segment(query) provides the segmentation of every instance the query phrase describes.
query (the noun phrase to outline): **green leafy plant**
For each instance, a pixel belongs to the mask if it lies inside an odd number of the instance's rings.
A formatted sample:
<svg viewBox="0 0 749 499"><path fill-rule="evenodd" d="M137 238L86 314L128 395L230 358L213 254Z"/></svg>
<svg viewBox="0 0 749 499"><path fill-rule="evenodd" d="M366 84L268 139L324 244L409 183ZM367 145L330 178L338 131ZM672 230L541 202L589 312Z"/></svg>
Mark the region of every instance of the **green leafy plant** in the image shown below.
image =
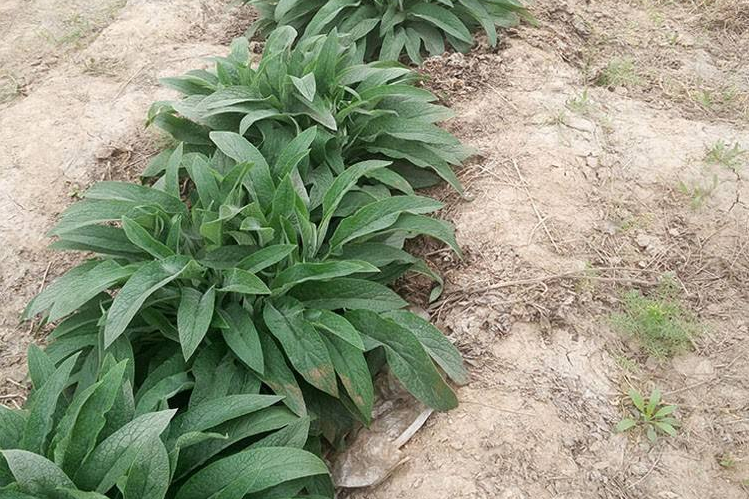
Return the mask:
<svg viewBox="0 0 749 499"><path fill-rule="evenodd" d="M741 148L738 142L731 145L729 143L719 140L711 146L707 148L705 158L705 163L720 165L735 170L739 169L743 160L749 151Z"/></svg>
<svg viewBox="0 0 749 499"><path fill-rule="evenodd" d="M642 84L642 78L638 75L635 61L631 58L614 58L602 70L595 81L595 85L607 87L617 87L621 86L628 87L636 86Z"/></svg>
<svg viewBox="0 0 749 499"><path fill-rule="evenodd" d="M223 369L223 362L239 363L250 382L283 397L283 403L298 416L316 415L325 437L334 444L354 420L369 423L374 393L370 376L387 363L392 373L422 402L441 411L455 407L457 399L436 368L435 362L457 383L466 380L459 352L432 324L403 309L408 304L384 285L410 270L432 275L424 263L402 250L405 239L421 234L437 238L458 250L450 225L424 215L442 207L436 200L414 195L371 197L359 182L366 174L388 167L388 162L373 161L352 165L328 185L319 206L310 212L311 198L299 181L298 167L310 151L298 141L291 141L271 165L245 138L233 132L213 132L210 136L221 151L209 159L197 153L184 154L181 144L170 156L164 174L153 187L116 182L100 182L86 192L85 199L68 209L52 232L60 239L53 246L101 254L63 275L29 304L26 317L44 314L50 323L68 317L56 328L47 351L56 365L75 352L82 352L81 376L91 376L102 357L119 352L132 360L177 366L167 387L184 379L183 370L195 366L204 347L215 346L231 355L216 355L208 371ZM179 187L185 182L195 186L183 201ZM143 383L159 381L151 372Z"/></svg>
<svg viewBox="0 0 749 499"><path fill-rule="evenodd" d="M416 85L418 76L407 68L392 62L361 63L357 47L334 30L330 35L309 37L292 47L297 35L293 28L286 26L275 30L268 39L258 68L251 67L247 39L235 39L229 58L218 58L215 72L193 71L180 78L166 78L163 82L185 94L181 101L155 103L150 111L148 120L185 143L186 151L211 154L215 147L210 131L235 131L257 146L270 163L277 161L284 145L297 138L312 150L309 160L299 167L302 183L310 189L313 203L319 203L326 186L349 165L372 159L392 161L393 165L368 175L380 188L411 195L414 189L431 186L445 180L460 192L461 186L450 166L459 165L471 153L453 136L435 124L451 116L451 111L433 103L437 97ZM143 175L156 177L164 172L170 150L155 159Z"/></svg>
<svg viewBox="0 0 749 499"><path fill-rule="evenodd" d="M613 326L626 334L635 338L650 355L660 359L668 358L689 348L693 339L700 334L700 327L693 316L679 303L669 279L665 280L653 296L645 296L638 291L630 291L623 296L623 311L612 316Z"/></svg>
<svg viewBox="0 0 749 499"><path fill-rule="evenodd" d="M124 360L117 362L111 354L104 358L99 374L88 382L86 377L72 374L81 357L76 353L56 366L50 356L33 346L29 349L29 371L34 387L25 410L14 411L0 405L0 496L9 498L90 499L117 497L125 499L200 498L220 493L222 497L240 498L255 492L296 494L305 490L332 498L332 488L325 463L312 453L301 449L307 442L309 418L298 418L286 409L275 405L281 397L258 394L222 395L214 392L208 400L194 399L208 388L226 391L229 387L216 384L206 388L201 377L178 379L164 377L158 380L161 367L156 368L136 392L132 389L140 365ZM192 389L189 407L169 408L165 401L181 391ZM241 451L231 446L241 442Z"/></svg>
<svg viewBox="0 0 749 499"><path fill-rule="evenodd" d="M628 395L634 409L631 416L623 419L616 425L616 432L623 432L631 430L636 427L640 427L644 429L647 437L651 442L655 442L659 433L674 437L677 433L676 429L680 424L673 414L679 408L674 405L667 405L662 402L660 392L657 388L652 391L650 396L647 400L637 391L633 389L629 391Z"/></svg>
<svg viewBox="0 0 749 499"><path fill-rule="evenodd" d="M260 17L249 32L269 33L281 26L291 26L303 33L303 40L336 29L342 33L348 33L360 48L365 60L398 60L403 54L419 65L423 59L423 54L436 55L442 54L448 44L458 51L467 52L473 45L473 32L482 29L486 34L491 45L496 46L498 37L496 28L514 26L522 19L533 21L524 6L515 0L306 0L245 0L259 11Z"/></svg>

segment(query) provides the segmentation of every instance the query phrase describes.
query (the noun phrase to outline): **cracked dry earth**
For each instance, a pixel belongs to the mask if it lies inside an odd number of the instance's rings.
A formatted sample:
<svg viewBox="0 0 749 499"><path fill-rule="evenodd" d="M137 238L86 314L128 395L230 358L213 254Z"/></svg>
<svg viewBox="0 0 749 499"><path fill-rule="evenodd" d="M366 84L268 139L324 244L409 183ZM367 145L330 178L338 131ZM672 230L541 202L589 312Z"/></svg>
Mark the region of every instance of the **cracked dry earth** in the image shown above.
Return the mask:
<svg viewBox="0 0 749 499"><path fill-rule="evenodd" d="M459 173L468 190L468 200L440 190L448 205L443 216L454 222L466 256L462 262L439 250L428 254L446 276L446 292L428 311L463 351L471 370L472 382L458 391L462 406L450 413L434 415L403 450L410 459L380 486L341 493L355 499L720 498L746 498L749 481L749 362L745 340L749 332L749 213L746 180L749 156L741 155L732 167L712 163L706 151L720 141L749 149L749 57L748 6L744 0L694 2L543 0L532 7L540 24L514 29L496 51L481 45L469 55L447 55L427 61L428 84L458 115L446 125L480 153ZM67 257L44 250L49 241L42 235L77 191L96 179L132 177L141 169L155 138L141 128L148 104L168 94L154 80L194 67L202 56L224 52L231 33L238 34L237 11L224 4L187 0L111 2L111 9L97 8L87 25L76 18L78 4L56 0L43 9L12 0L0 8L4 36L0 62L12 71L12 95L0 109L0 350L0 394L5 404L21 403L25 346L44 335L18 323L18 313L38 289L68 266ZM649 294L664 273L673 273L683 305L693 311L703 330L690 351L661 362L647 357L636 343L612 327L611 315L622 308L622 294L635 288ZM647 390L659 386L683 423L677 436L650 444L639 431L617 435L612 429L627 412L627 389ZM56 34L44 44L30 34L39 25ZM81 36L70 34L70 24L88 26Z"/></svg>

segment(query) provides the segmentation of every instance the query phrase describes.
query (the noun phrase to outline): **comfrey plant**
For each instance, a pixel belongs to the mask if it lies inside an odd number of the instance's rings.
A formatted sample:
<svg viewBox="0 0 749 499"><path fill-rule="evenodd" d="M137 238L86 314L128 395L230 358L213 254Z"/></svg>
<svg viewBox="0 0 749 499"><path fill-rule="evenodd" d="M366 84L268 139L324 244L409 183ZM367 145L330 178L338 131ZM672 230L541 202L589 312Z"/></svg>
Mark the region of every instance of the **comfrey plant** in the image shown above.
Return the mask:
<svg viewBox="0 0 749 499"><path fill-rule="evenodd" d="M515 0L246 0L259 11L260 17L248 33L268 34L280 26L291 26L303 33L304 38L326 33L335 28L342 33L349 33L358 46L365 60L397 60L405 54L414 63L421 64L424 54L433 55L442 54L448 45L461 52L467 52L473 45L473 32L482 29L493 47L497 44L497 27L509 27L517 24L521 19L532 20L522 4Z"/></svg>
<svg viewBox="0 0 749 499"><path fill-rule="evenodd" d="M351 195L361 190L360 180L368 173L389 167L387 162L371 161L350 166L327 187L319 207L311 213L309 197L299 181L298 166L310 150L297 153L299 142L291 142L277 157L295 159L269 164L261 153L239 134L215 131L211 136L223 151L209 159L197 153L183 154L182 145L170 156L163 177L152 187L116 182L97 183L86 194L86 199L68 208L52 233L59 237L56 247L99 253L54 282L29 305L26 316L44 314L49 322L68 317L56 328L47 352L55 365L80 352L76 377L93 378L106 354L159 369L135 369L145 378L134 378L137 391L166 381L168 397L149 397L151 408L189 387L187 371L199 365L206 373L239 367L244 385L284 397L282 402L300 418L311 414L318 419L320 431L333 443L357 420L369 423L373 401L372 375L384 365L423 403L444 411L458 404L434 363L458 383L466 379L459 353L433 325L405 309L407 303L384 285L410 270L425 271L426 265L402 250L404 239L418 235L434 236L457 249L450 225L424 215L442 207L434 199L413 195L388 196L371 200ZM195 187L183 201L179 187L187 182Z"/></svg>
<svg viewBox="0 0 749 499"><path fill-rule="evenodd" d="M229 131L238 133L257 146L269 161L276 161L285 144L301 135L312 150L310 158L315 169L303 164L299 169L302 182L311 186L311 198L318 203L327 185L348 166L366 160L379 159L391 161L392 165L368 175L378 192L387 190L409 195L417 188L430 186L445 180L460 192L461 186L451 167L459 164L471 154L454 136L435 124L452 116L450 111L434 103L437 97L415 85L419 77L407 68L392 62L361 63L361 46L352 44L348 35L337 35L335 29L330 35L309 37L294 45L297 35L293 28L285 26L274 31L268 39L262 58L256 68L251 66L247 39L235 39L230 57L217 59L215 72L193 71L182 77L165 79L164 83L184 93L183 100L155 103L150 112L150 121L184 143L188 150L210 154L216 145L210 136L210 131ZM146 177L158 175L165 169L168 153L164 153L153 162L145 173ZM307 134L314 127L316 132Z"/></svg>
<svg viewBox="0 0 749 499"><path fill-rule="evenodd" d="M110 353L103 359L99 375L92 379L73 375L81 353L73 354L56 366L51 358L34 346L29 352L29 370L34 386L25 410L13 410L0 406L0 497L11 499L96 499L109 498L138 499L202 499L207 497L242 498L249 494L253 497L278 497L279 493L293 495L308 493L321 497L332 497L332 487L325 463L314 454L302 448L307 442L309 418L298 418L286 409L275 406L281 397L257 394L223 395L214 391L226 389L215 383L207 384L200 375L182 380L164 378L149 383L149 376L137 392L133 392L133 366L128 359L116 362ZM165 400L175 393L192 388L189 406L179 411L166 407ZM151 375L157 377L157 368Z"/></svg>

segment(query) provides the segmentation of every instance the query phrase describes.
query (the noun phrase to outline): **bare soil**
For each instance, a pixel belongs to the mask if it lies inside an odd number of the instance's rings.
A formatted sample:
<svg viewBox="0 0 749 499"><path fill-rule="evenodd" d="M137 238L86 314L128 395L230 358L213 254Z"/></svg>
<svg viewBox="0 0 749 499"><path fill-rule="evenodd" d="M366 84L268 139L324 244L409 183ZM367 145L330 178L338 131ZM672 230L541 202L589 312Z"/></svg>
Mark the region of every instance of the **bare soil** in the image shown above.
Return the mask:
<svg viewBox="0 0 749 499"><path fill-rule="evenodd" d="M707 162L707 152L718 140L749 149L749 87L748 26L731 22L749 6L741 2L593 2L554 0L535 5L539 27L525 26L511 33L497 51L483 46L469 55L451 54L426 62L429 83L457 112L448 126L481 155L461 172L470 199L442 191L448 206L443 216L454 222L467 257L461 262L445 252L429 253L448 281L444 298L429 310L462 351L472 368L472 383L459 391L460 408L433 417L403 450L410 459L380 486L348 493L358 499L487 498L749 498L749 362L745 340L749 331L747 174L749 155L742 155L732 168ZM680 289L679 300L695 315L704 333L694 340L694 349L665 362L649 358L636 343L612 326L612 315L622 309L622 294L633 289L652 294L665 273L672 273ZM628 412L627 391L632 387L646 394L659 387L683 424L677 436L650 444L640 430L618 435L613 428ZM612 60L631 60L633 78L624 84L596 85Z"/></svg>
<svg viewBox="0 0 749 499"><path fill-rule="evenodd" d="M719 140L749 150L749 4L744 0L679 1L542 0L532 8L540 23L511 31L497 50L481 45L469 55L451 54L428 61L423 70L430 78L427 82L458 115L446 125L480 153L459 173L469 192L465 200L445 189L435 193L449 204L442 215L455 223L466 257L462 260L427 245L423 250L448 281L443 298L428 310L463 352L471 369L472 382L458 391L462 406L450 413L434 415L403 450L410 459L380 486L342 493L356 499L716 498L749 498L749 362L745 340L749 332L749 211L746 179L749 155L743 155L730 167L709 162L707 151ZM155 84L158 77L195 67L201 56L222 53L232 34L240 33L248 15L222 3L193 0L132 1L114 5L78 47L35 49L25 38L32 26L55 26L79 11L74 2L55 1L43 9L12 1L0 7L5 35L0 62L23 76L24 86L0 108L0 235L0 395L4 404L22 403L25 347L44 335L17 320L23 306L45 283L68 268L67 256L47 252L44 233L77 191L98 178L135 176L159 140L141 127L148 104L169 94ZM689 351L665 361L655 360L612 325L611 315L622 309L622 295L631 289L651 294L668 272L679 286L679 298L704 330ZM660 387L682 424L677 436L649 443L640 430L617 435L612 428L628 413L627 390ZM423 295L417 281L404 284L416 300ZM50 62L36 69L34 56Z"/></svg>

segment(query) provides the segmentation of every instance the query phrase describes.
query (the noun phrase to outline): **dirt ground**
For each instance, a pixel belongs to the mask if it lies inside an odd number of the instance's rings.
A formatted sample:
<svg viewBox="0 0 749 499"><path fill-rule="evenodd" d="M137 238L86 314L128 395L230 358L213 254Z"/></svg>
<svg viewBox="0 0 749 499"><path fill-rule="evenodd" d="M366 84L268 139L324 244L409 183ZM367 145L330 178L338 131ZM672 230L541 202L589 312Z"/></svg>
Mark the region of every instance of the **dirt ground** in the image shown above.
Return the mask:
<svg viewBox="0 0 749 499"><path fill-rule="evenodd" d="M424 250L446 276L446 292L429 312L462 351L471 369L472 382L459 390L460 408L433 416L403 450L410 460L378 487L343 493L357 499L716 498L749 498L749 362L746 338L749 333L749 194L746 181L749 161L749 107L749 4L744 0L585 2L581 0L542 0L532 8L540 23L511 31L497 50L482 46L468 55L451 54L426 62L430 85L458 114L447 126L481 153L460 172L469 199L439 190L449 206L442 215L454 222L467 257L461 262L443 251ZM28 84L0 110L2 174L0 178L0 235L0 380L0 396L18 403L25 345L34 339L28 325L17 326L18 312L39 287L65 268L65 258L45 251L44 232L78 189L95 179L138 172L154 139L141 128L147 104L163 95L154 78L195 66L198 56L221 52L219 33L237 28L226 6L194 0L147 2L120 4L84 48L41 50L54 60L45 71L28 69L33 61L22 47L0 57L14 61ZM656 361L612 324L627 291L638 290L651 296L667 273L676 284L678 300L701 330L689 351L667 360ZM625 394L631 387L646 393L660 387L667 402L678 405L679 434L649 443L641 431L613 432L631 405ZM738 145L736 157L716 157L716 144ZM89 58L100 62L104 69L86 69ZM44 23L19 17L16 22ZM56 14L47 8L39 16Z"/></svg>

